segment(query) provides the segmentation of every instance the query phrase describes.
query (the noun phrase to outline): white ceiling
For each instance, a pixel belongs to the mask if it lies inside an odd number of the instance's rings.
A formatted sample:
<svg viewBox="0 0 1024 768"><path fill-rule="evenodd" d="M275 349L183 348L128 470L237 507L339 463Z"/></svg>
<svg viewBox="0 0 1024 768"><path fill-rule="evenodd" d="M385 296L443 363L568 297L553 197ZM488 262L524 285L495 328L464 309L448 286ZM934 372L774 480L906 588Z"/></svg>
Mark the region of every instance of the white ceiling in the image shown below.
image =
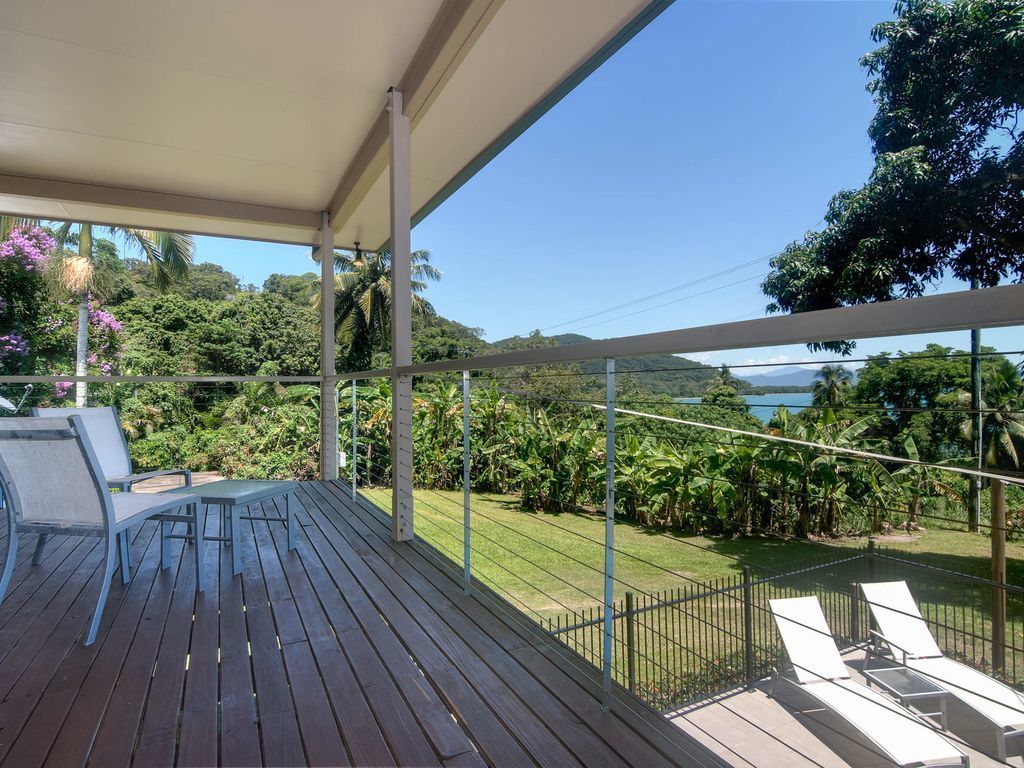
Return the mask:
<svg viewBox="0 0 1024 768"><path fill-rule="evenodd" d="M315 242L316 222L383 108L387 86L399 83L442 6L442 0L173 0L4 0L0 26L0 212L298 242ZM413 126L413 210L422 207L477 156L638 14L648 0L505 0ZM375 248L388 238L387 171L383 169L363 198L350 200L345 219L336 221L339 245L358 240ZM261 209L240 210L245 206L266 206L268 223L259 220ZM48 185L39 180L78 182L90 186ZM174 196L130 195L137 190Z"/></svg>

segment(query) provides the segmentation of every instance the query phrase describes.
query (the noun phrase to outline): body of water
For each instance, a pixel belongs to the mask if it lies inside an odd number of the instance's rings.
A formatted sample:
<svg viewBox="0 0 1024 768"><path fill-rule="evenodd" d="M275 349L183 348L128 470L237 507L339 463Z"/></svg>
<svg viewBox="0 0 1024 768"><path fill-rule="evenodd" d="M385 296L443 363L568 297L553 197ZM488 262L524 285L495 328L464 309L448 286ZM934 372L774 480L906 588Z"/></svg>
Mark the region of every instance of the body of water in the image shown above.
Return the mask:
<svg viewBox="0 0 1024 768"><path fill-rule="evenodd" d="M797 414L812 404L812 394L808 392L799 392L797 393L782 393L751 395L742 396L750 406L750 413L763 422L767 423L780 405L785 406L791 414ZM701 398L678 398L679 402L699 403Z"/></svg>

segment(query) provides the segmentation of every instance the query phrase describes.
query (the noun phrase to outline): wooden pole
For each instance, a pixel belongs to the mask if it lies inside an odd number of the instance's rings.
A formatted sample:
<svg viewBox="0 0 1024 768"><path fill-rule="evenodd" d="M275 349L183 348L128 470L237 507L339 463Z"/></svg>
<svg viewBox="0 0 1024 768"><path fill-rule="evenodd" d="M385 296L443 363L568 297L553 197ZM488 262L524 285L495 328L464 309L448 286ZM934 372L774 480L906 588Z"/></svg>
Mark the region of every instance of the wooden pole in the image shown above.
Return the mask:
<svg viewBox="0 0 1024 768"><path fill-rule="evenodd" d="M1005 486L1002 481L993 479L990 483L991 505L991 524L992 580L1000 584L1006 584L1006 539L1005 535L1006 523ZM994 585L993 591L992 626L992 663L993 671L1001 671L1005 665L1006 599L1006 590Z"/></svg>

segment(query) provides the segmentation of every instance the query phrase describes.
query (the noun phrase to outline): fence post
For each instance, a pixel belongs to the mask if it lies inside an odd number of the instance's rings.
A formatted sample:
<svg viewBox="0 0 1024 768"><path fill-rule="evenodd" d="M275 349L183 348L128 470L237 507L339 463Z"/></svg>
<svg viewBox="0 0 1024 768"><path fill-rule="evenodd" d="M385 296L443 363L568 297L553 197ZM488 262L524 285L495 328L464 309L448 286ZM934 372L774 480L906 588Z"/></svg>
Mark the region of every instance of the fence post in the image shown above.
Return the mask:
<svg viewBox="0 0 1024 768"><path fill-rule="evenodd" d="M604 565L604 613L603 620L604 630L602 659L603 671L603 708L608 709L611 704L611 691L613 656L614 607L613 600L614 570L615 471L615 360L609 357L606 361L606 477Z"/></svg>
<svg viewBox="0 0 1024 768"><path fill-rule="evenodd" d="M874 536L869 536L868 539L866 551L866 555L868 563L868 574L871 581L875 581L875 563L876 541Z"/></svg>
<svg viewBox="0 0 1024 768"><path fill-rule="evenodd" d="M990 479L991 509L990 531L991 543L992 580L998 584L993 587L992 630L992 670L1000 672L1005 668L1006 635L1006 592L1002 585L1007 582L1006 555L1006 515L1005 486L1002 480Z"/></svg>
<svg viewBox="0 0 1024 768"><path fill-rule="evenodd" d="M743 610L745 654L745 675L746 685L748 689L752 687L754 682L754 655L753 632L753 613L751 575L751 569L749 565L744 565L742 574L743 588Z"/></svg>
<svg viewBox="0 0 1024 768"><path fill-rule="evenodd" d="M857 582L850 583L850 637L851 643L855 644L859 642L860 638L859 625L859 586Z"/></svg>
<svg viewBox="0 0 1024 768"><path fill-rule="evenodd" d="M352 430L351 434L352 452L352 475L351 492L352 500L355 501L357 494L357 469L358 457L357 426L357 394L356 392L357 380L353 379L351 383L352 391Z"/></svg>
<svg viewBox="0 0 1024 768"><path fill-rule="evenodd" d="M469 371L464 369L463 374L463 500L464 571L463 578L464 593L469 596L471 588L471 551L470 532L471 528L470 471L470 388Z"/></svg>
<svg viewBox="0 0 1024 768"><path fill-rule="evenodd" d="M635 643L634 610L634 595L632 591L627 591L625 595L626 644L627 660L627 670L629 690L635 693L636 688L635 675L635 659L634 655Z"/></svg>

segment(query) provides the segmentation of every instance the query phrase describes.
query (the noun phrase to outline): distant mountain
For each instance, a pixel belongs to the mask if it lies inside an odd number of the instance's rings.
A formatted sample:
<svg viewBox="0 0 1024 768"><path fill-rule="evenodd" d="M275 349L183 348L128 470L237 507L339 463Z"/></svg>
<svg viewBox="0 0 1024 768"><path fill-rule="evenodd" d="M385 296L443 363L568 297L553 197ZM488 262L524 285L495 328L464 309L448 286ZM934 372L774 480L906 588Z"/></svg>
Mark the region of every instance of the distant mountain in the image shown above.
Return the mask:
<svg viewBox="0 0 1024 768"><path fill-rule="evenodd" d="M816 379L817 370L794 366L787 366L762 374L748 375L744 378L753 385L758 387L766 386L809 387L813 385Z"/></svg>
<svg viewBox="0 0 1024 768"><path fill-rule="evenodd" d="M718 375L720 369L674 355L656 355L651 356L617 359L616 370L620 373L644 373L633 378L647 390L676 397L694 397L702 394L712 379ZM525 337L517 336L496 341L492 344L502 351L549 346L560 346L591 341L590 337L571 333L551 336L533 335ZM605 364L601 361L586 361L579 364L584 373L603 373Z"/></svg>

